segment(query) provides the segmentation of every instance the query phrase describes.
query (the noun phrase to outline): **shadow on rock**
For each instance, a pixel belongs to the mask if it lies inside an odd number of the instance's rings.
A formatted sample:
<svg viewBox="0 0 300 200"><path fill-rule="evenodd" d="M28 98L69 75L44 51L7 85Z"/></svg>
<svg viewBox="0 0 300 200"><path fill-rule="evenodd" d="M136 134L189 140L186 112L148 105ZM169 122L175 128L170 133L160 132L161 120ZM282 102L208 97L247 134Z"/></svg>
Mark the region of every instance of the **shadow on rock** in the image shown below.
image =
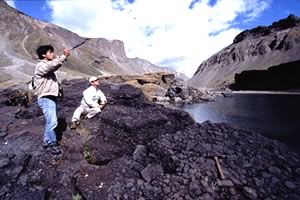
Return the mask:
<svg viewBox="0 0 300 200"><path fill-rule="evenodd" d="M56 135L58 141L61 141L63 134L63 132L67 130L67 126L68 126L67 122L65 118L58 118L58 125L55 129Z"/></svg>

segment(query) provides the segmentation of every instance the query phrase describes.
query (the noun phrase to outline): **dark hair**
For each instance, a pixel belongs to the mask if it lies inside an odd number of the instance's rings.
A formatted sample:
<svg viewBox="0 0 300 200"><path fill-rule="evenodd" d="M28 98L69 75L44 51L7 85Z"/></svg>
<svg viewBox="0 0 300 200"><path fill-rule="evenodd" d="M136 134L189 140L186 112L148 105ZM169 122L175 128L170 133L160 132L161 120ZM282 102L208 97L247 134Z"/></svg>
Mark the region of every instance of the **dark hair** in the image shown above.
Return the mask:
<svg viewBox="0 0 300 200"><path fill-rule="evenodd" d="M49 45L42 45L44 46L39 46L37 50L36 51L39 58L40 59L44 59L43 55L45 54L50 50L52 52L54 52L54 50L53 46Z"/></svg>

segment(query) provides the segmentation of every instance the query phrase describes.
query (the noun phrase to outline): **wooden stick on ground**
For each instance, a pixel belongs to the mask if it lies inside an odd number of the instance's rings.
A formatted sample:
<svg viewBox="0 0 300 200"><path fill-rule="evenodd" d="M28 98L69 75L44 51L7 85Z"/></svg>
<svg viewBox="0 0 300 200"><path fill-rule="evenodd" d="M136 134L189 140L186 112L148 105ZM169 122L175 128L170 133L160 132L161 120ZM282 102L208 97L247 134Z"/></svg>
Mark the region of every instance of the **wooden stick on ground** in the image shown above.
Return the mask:
<svg viewBox="0 0 300 200"><path fill-rule="evenodd" d="M216 163L217 169L220 175L220 177L222 180L226 178L225 177L222 169L217 156L215 156L213 157Z"/></svg>

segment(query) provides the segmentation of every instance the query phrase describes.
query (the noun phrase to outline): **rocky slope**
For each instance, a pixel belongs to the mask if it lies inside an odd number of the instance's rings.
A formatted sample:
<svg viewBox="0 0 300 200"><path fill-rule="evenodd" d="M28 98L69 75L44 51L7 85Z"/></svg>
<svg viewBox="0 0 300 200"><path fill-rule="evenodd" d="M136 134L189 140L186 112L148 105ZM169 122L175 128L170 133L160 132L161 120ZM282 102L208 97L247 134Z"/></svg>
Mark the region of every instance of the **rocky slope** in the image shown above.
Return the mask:
<svg viewBox="0 0 300 200"><path fill-rule="evenodd" d="M50 23L43 22L32 18L8 6L5 1L0 0L0 61L0 69L1 73L0 80L0 85L10 85L16 82L24 82L29 81L34 69L37 58L35 50L39 45L46 44L51 44L55 47L56 54L61 54L63 47L71 48L83 42L81 46L71 52L71 55L63 68L59 70L58 75L59 79L82 77L93 75L125 75L142 74L148 72L154 72L163 71L172 73L176 73L169 69L156 66L145 60L137 58L127 58L124 48L124 42L116 40L110 41L103 38L83 38L74 33Z"/></svg>
<svg viewBox="0 0 300 200"><path fill-rule="evenodd" d="M59 102L59 125L57 130L63 154L57 157L49 155L41 146L43 135L44 120L41 112L37 106L35 98L25 107L7 105L25 104L26 98L20 93L11 98L15 92L10 89L0 91L0 110L1 114L0 119L0 199L10 200L15 199L33 200L48 199L104 199L160 200L225 199L284 199L295 200L300 198L300 163L299 156L277 141L271 140L253 132L222 124L215 124L208 122L198 124L185 112L168 108L146 101L142 91L129 85L122 85L105 83L100 86L108 99L108 104L100 114L89 120L83 120L78 130L69 130L66 126L81 98L81 91L88 85L86 80L62 81L65 91L65 98ZM213 156L220 156L219 161L224 173L224 179L220 178Z"/></svg>
<svg viewBox="0 0 300 200"><path fill-rule="evenodd" d="M275 22L270 26L265 27L263 26L258 27L251 30L247 30L241 33L234 39L233 43L208 59L201 64L195 74L189 81L190 84L197 87L220 88L224 88L235 82L235 75L247 71L255 70L257 71L269 69L271 67L291 62L300 60L300 20L297 16L290 15L290 16L277 22ZM284 72L286 65L282 66ZM297 87L295 84L290 89ZM265 82L269 81L266 76ZM290 77L290 79L294 79L296 77ZM277 77L281 77L279 73Z"/></svg>

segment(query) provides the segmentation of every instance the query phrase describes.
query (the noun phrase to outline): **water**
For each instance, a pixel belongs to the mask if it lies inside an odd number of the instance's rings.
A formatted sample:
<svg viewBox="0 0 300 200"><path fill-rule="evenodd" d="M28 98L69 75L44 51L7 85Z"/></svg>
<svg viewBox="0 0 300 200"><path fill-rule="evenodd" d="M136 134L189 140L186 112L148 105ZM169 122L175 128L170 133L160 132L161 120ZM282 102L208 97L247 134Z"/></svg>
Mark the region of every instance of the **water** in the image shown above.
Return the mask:
<svg viewBox="0 0 300 200"><path fill-rule="evenodd" d="M291 148L299 152L300 152L300 95L258 94L235 94L230 97L221 98L216 101L203 104L184 105L183 109L191 114L196 121L201 123L207 120L214 122L223 122L236 125L242 128L254 130L258 131L270 138L276 139L287 144Z"/></svg>

